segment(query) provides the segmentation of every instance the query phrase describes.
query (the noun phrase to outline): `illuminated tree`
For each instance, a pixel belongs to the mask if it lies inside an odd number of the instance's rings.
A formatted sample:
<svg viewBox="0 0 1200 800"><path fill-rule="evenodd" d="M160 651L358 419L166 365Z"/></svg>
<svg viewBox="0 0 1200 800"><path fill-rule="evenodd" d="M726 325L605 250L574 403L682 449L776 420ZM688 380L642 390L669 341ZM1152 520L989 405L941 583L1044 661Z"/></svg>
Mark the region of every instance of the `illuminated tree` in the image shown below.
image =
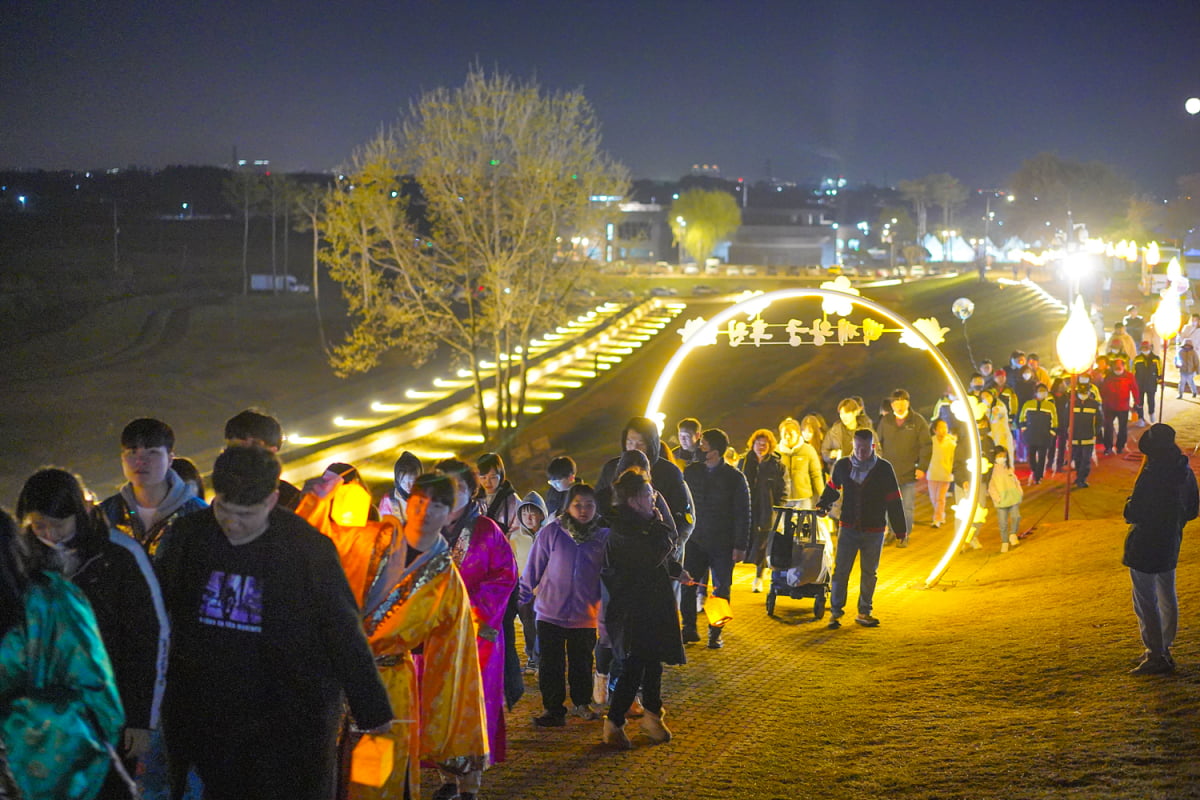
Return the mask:
<svg viewBox="0 0 1200 800"><path fill-rule="evenodd" d="M928 207L930 200L930 193L929 188L923 180L905 180L898 183L898 187L905 200L912 204L916 215L916 235L919 240L923 240L927 233L927 221Z"/></svg>
<svg viewBox="0 0 1200 800"><path fill-rule="evenodd" d="M471 372L482 434L491 435L485 402L486 379L481 357L495 364L496 427L514 429L523 415L529 342L539 332L564 320L567 295L589 263L556 257L560 237L598 225L604 209L591 202L592 195L623 196L627 186L627 171L600 150L599 124L581 92L545 93L537 84L472 68L463 87L430 91L413 104L401 125L379 134L358 151L327 199L323 233L328 244L321 256L343 288L354 327L346 339L332 351L331 364L341 376L373 368L387 349L400 348L419 364L442 345ZM411 188L400 176L411 176Z"/></svg>
<svg viewBox="0 0 1200 800"><path fill-rule="evenodd" d="M670 226L676 241L702 265L718 243L741 225L741 213L736 201L730 194L719 190L694 189L683 192L673 203L669 214Z"/></svg>

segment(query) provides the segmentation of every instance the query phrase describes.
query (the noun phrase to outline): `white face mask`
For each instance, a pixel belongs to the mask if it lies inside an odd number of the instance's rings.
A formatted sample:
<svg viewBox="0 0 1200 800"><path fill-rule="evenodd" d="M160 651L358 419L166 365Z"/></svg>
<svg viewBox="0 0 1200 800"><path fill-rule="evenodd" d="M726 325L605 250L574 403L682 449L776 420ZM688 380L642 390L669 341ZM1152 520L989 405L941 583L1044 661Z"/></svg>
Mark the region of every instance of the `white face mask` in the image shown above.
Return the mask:
<svg viewBox="0 0 1200 800"><path fill-rule="evenodd" d="M557 491L565 491L570 488L571 484L567 479L558 479L549 481L550 486Z"/></svg>
<svg viewBox="0 0 1200 800"><path fill-rule="evenodd" d="M997 456L995 459L995 463L1000 466L1003 466L1007 464L1007 456Z"/></svg>
<svg viewBox="0 0 1200 800"><path fill-rule="evenodd" d="M1039 400L1043 400L1047 398L1047 393L1043 391L1040 391L1036 393L1036 395Z"/></svg>

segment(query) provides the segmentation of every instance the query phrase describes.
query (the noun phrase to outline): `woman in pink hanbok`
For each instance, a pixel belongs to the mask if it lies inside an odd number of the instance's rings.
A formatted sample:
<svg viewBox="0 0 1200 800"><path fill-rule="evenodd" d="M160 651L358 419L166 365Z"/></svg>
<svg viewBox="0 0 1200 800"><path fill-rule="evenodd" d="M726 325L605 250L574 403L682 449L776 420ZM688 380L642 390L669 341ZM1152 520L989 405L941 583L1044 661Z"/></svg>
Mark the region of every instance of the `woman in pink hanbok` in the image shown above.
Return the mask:
<svg viewBox="0 0 1200 800"><path fill-rule="evenodd" d="M516 563L512 547L498 525L484 515L478 503L472 500L478 490L478 477L470 465L456 459L447 459L436 466L437 471L456 479L456 500L443 534L449 544L452 557L466 586L477 628L477 641L486 708L488 740L492 764L504 761L506 751L504 677L505 645L503 634L503 617L510 598L518 579ZM477 772L457 777L443 771L443 785L434 795L434 800L458 796L463 800L473 800L479 789L481 774Z"/></svg>

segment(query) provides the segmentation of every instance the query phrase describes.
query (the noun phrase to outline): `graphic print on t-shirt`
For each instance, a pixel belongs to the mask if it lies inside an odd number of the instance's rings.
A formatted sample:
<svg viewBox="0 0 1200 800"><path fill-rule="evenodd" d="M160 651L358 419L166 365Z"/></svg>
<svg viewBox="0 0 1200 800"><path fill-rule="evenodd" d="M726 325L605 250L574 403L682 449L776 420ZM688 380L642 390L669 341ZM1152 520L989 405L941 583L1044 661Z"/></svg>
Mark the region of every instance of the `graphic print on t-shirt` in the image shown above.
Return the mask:
<svg viewBox="0 0 1200 800"><path fill-rule="evenodd" d="M254 576L240 575L213 570L206 586L201 604L199 616L202 624L251 632L261 632L262 593L258 579Z"/></svg>

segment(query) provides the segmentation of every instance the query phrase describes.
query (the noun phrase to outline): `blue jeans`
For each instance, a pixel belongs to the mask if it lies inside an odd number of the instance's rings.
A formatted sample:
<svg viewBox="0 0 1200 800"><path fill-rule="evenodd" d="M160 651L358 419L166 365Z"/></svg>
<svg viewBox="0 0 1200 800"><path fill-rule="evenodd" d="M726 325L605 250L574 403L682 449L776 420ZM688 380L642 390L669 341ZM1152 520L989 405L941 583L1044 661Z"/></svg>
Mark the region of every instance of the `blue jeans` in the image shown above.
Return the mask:
<svg viewBox="0 0 1200 800"><path fill-rule="evenodd" d="M911 535L913 528L913 524L916 489L916 481L899 484L900 493L907 527L907 532ZM894 533L889 523L888 528L889 532Z"/></svg>
<svg viewBox="0 0 1200 800"><path fill-rule="evenodd" d="M831 618L836 620L842 616L847 597L849 573L858 557L860 568L860 586L858 602L858 614L869 615L872 610L873 596L877 582L877 571L885 534L864 532L842 525L838 538L830 600Z"/></svg>
<svg viewBox="0 0 1200 800"><path fill-rule="evenodd" d="M1008 542L1010 536L1018 534L1020 521L1021 517L1020 512L1020 505L1018 504L1012 506L996 508L998 520L1001 545Z"/></svg>

